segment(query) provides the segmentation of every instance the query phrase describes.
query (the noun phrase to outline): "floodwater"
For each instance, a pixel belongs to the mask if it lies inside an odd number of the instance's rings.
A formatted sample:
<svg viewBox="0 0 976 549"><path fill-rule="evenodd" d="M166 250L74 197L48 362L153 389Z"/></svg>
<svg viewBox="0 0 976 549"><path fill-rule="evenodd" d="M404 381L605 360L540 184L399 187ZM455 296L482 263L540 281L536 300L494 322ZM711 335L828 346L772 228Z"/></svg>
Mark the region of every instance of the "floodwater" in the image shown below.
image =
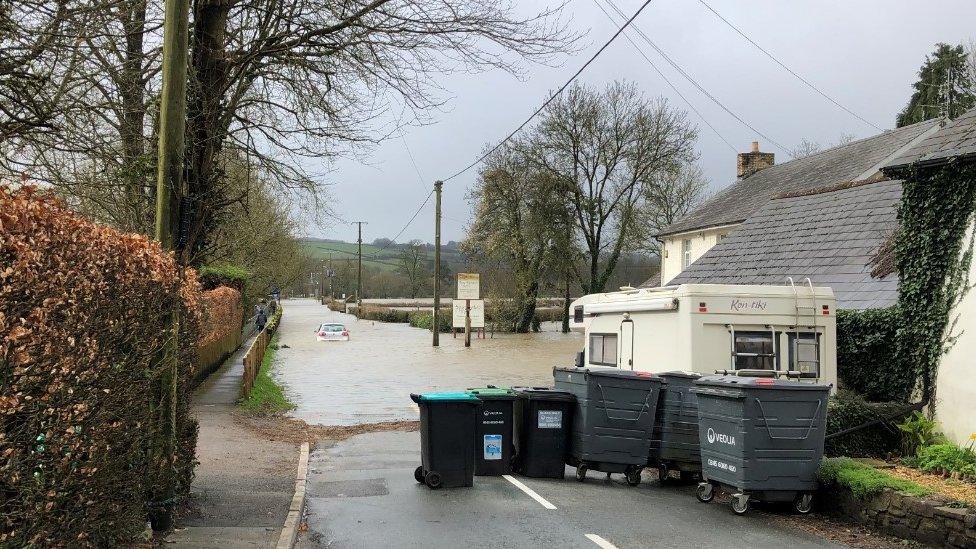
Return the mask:
<svg viewBox="0 0 976 549"><path fill-rule="evenodd" d="M472 347L464 348L462 335L441 334L440 347L431 348L431 332L401 324L357 320L354 316L332 311L313 300L294 299L283 301L284 313L279 331L280 344L288 346L278 351L274 376L285 385L288 396L297 405L292 415L313 424L342 425L417 418L419 412L409 397L410 393L455 390L492 384L498 386L552 386L552 367L559 365L572 365L575 353L582 348L582 333L561 334L556 323L545 323L543 332L535 334L495 334L494 339L472 339ZM347 342L318 342L314 332L320 322L343 322L350 331L351 340Z"/></svg>

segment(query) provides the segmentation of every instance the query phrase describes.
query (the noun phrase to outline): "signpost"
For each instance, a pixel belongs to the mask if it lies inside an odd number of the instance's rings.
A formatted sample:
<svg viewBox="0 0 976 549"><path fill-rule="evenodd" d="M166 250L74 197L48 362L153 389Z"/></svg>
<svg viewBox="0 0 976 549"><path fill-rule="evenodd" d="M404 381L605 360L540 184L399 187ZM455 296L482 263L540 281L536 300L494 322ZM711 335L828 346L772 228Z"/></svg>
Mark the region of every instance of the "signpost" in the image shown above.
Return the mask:
<svg viewBox="0 0 976 549"><path fill-rule="evenodd" d="M470 347L471 339L470 337L472 324L472 301L481 301L481 312L482 328L484 325L484 303L480 299L480 274L476 273L457 273L456 278L456 284L457 300L454 307L455 315L457 314L457 301L464 301L464 311L465 347Z"/></svg>

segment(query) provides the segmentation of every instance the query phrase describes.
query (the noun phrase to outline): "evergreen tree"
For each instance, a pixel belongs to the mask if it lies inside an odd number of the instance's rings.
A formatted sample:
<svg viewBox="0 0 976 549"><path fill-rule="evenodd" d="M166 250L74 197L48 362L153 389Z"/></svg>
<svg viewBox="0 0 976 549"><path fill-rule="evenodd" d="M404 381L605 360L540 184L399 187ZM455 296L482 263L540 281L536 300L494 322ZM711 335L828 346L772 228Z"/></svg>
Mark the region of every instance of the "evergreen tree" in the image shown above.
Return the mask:
<svg viewBox="0 0 976 549"><path fill-rule="evenodd" d="M933 53L927 57L918 73L919 79L913 86L915 90L905 108L897 115L896 126L900 127L939 117L948 93L949 118L954 118L976 105L976 83L970 69L967 53L962 46L951 46L940 42ZM952 81L946 86L946 78L951 74Z"/></svg>

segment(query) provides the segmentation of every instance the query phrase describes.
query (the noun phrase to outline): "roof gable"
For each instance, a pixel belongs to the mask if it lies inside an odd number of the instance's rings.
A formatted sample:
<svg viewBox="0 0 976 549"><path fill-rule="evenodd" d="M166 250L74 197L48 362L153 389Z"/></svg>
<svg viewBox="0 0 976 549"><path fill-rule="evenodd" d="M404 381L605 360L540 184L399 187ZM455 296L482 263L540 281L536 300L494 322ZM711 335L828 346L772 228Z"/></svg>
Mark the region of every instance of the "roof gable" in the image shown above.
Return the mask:
<svg viewBox="0 0 976 549"><path fill-rule="evenodd" d="M833 287L839 308L862 309L890 306L897 301L897 278L894 274L877 278L872 275L878 251L897 227L897 206L901 196L901 181L890 180L843 187L838 190L776 199L769 202L722 241L697 260L668 284L701 283L783 285L790 276L798 283L808 277L817 285Z"/></svg>
<svg viewBox="0 0 976 549"><path fill-rule="evenodd" d="M968 111L919 143L904 154L885 165L883 169L887 171L899 171L913 164L924 166L938 165L954 158L963 157L976 157L976 108Z"/></svg>
<svg viewBox="0 0 976 549"><path fill-rule="evenodd" d="M938 121L926 121L829 149L816 154L767 168L734 183L717 194L685 217L661 231L658 236L663 236L712 227L740 223L776 196L785 193L797 192L870 177L873 173L867 173L927 131L936 127Z"/></svg>

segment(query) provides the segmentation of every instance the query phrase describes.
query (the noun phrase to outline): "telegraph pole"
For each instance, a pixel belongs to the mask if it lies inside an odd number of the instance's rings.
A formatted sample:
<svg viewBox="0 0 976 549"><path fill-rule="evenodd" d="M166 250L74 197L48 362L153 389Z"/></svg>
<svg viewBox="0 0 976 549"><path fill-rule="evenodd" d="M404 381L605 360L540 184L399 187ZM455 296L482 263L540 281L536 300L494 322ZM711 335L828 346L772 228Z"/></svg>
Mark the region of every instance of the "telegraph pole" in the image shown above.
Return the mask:
<svg viewBox="0 0 976 549"><path fill-rule="evenodd" d="M435 250L434 283L434 303L432 321L433 319L433 335L432 346L436 347L439 346L439 319L440 297L440 283L441 221L441 195L443 182L438 180L434 182L435 198Z"/></svg>
<svg viewBox="0 0 976 549"><path fill-rule="evenodd" d="M358 263L357 286L356 300L357 306L361 306L362 280L362 225L368 222L360 221L352 222L358 225Z"/></svg>
<svg viewBox="0 0 976 549"><path fill-rule="evenodd" d="M187 0L165 0L162 70L162 86L160 102L155 238L165 250L174 250L175 240L174 228L178 226L179 206L183 183L185 126L189 4ZM160 477L165 484L159 495L160 500L151 512L152 527L158 531L168 530L172 525L176 478L173 469L173 459L176 453L178 384L179 306L178 302L170 313L170 335L162 351L165 373L161 382L165 396L160 414L162 441L158 462L166 469Z"/></svg>

